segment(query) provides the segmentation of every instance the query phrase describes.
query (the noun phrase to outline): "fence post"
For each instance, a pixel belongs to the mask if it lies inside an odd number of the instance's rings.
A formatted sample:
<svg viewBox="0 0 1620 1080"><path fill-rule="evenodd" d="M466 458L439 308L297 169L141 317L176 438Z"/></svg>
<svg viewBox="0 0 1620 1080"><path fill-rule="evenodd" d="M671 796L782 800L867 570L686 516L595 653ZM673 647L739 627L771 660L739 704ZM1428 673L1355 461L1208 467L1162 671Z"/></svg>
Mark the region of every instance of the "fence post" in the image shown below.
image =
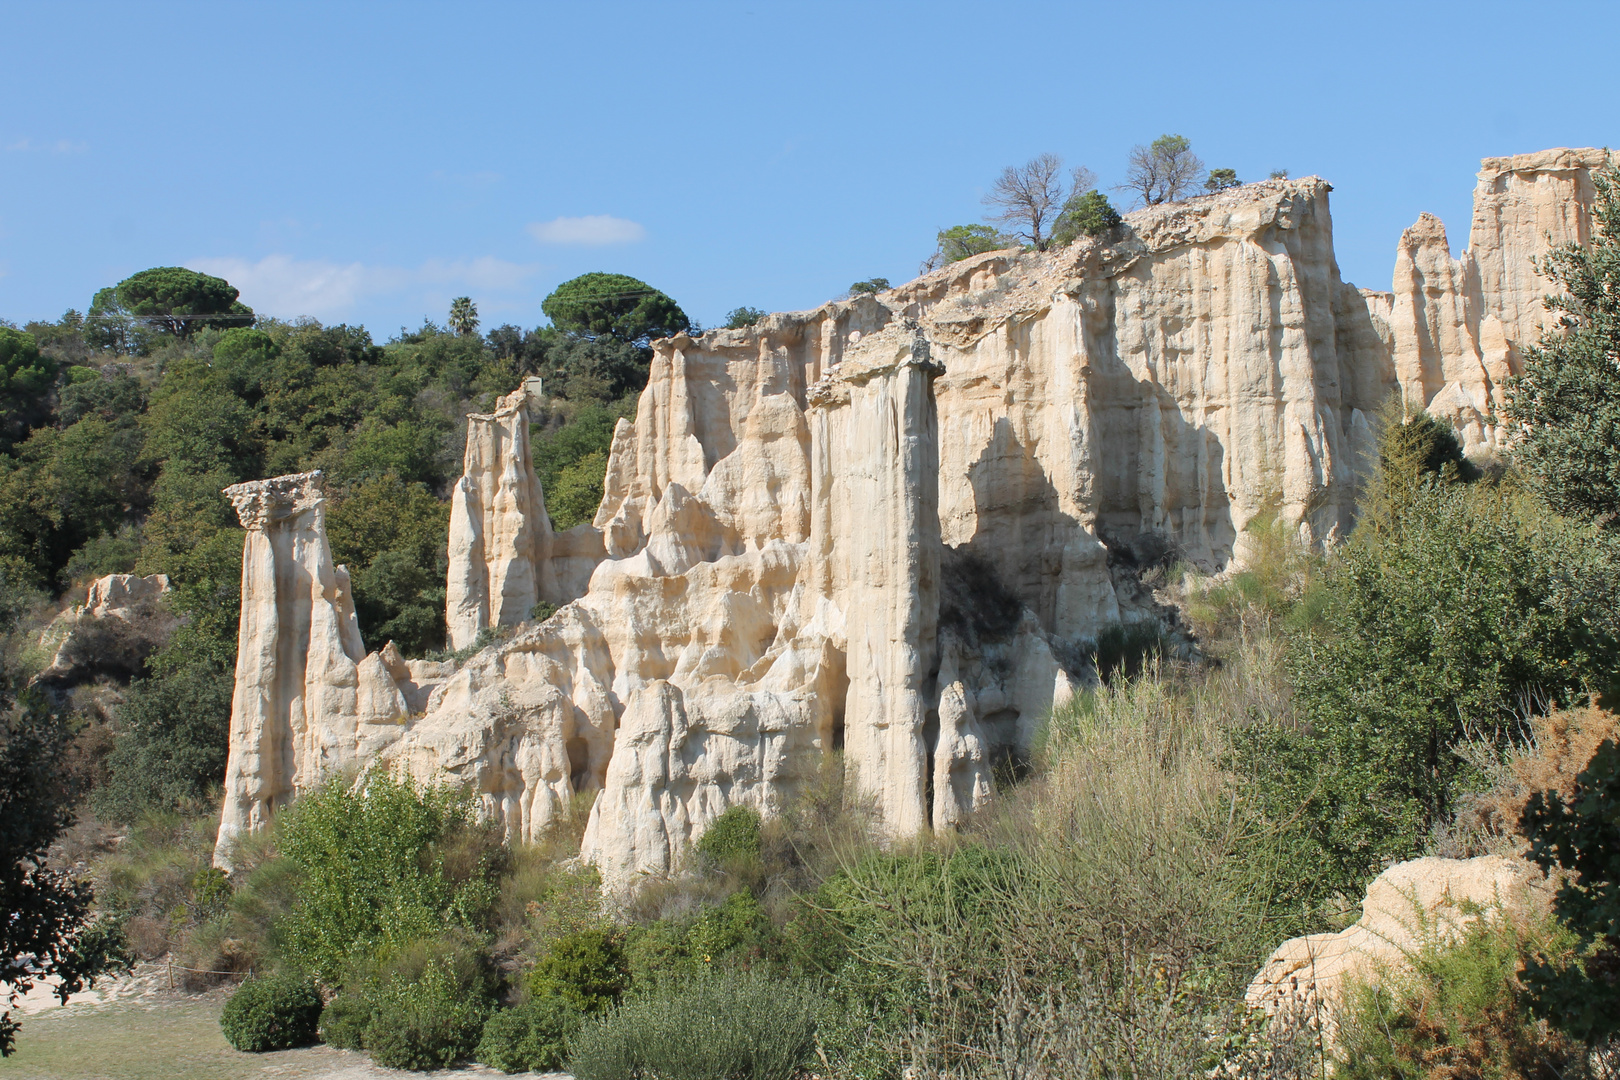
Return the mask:
<svg viewBox="0 0 1620 1080"><path fill-rule="evenodd" d="M168 988L171 992L174 988L173 969L172 954L168 959L168 967L167 971L168 981Z"/></svg>

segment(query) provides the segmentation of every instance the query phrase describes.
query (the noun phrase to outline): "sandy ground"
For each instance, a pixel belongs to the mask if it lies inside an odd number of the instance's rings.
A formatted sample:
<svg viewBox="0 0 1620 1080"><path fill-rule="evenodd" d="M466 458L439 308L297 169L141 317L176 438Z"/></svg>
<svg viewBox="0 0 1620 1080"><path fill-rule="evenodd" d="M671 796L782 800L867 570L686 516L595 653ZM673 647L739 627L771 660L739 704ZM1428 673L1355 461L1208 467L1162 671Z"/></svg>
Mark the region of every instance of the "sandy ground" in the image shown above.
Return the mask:
<svg viewBox="0 0 1620 1080"><path fill-rule="evenodd" d="M36 987L13 1014L23 1019L14 1055L0 1060L0 1076L10 1080L275 1080L377 1080L413 1077L501 1077L507 1074L479 1065L425 1074L378 1068L362 1053L319 1046L265 1054L243 1054L232 1049L220 1033L218 1019L229 988L194 994L168 990L165 969L160 965L141 965L133 975L104 981L61 1005L48 988ZM565 1074L520 1074L531 1077L546 1075L552 1080L568 1080Z"/></svg>

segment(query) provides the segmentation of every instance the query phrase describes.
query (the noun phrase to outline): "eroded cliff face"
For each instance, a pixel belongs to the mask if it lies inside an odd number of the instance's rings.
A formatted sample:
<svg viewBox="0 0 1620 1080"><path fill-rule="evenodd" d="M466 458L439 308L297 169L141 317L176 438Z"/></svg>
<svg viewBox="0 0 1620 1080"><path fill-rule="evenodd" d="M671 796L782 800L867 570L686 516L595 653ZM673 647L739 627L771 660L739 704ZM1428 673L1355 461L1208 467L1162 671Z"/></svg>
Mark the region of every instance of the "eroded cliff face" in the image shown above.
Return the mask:
<svg viewBox="0 0 1620 1080"><path fill-rule="evenodd" d="M1374 412L1397 389L1458 420L1474 450L1495 443L1489 410L1534 323L1525 292L1544 288L1505 264L1538 248L1528 231L1556 220L1581 239L1593 151L1487 160L1476 199L1474 248L1452 261L1440 222L1426 216L1400 239L1394 292L1367 293L1341 281L1333 254L1327 183L1315 178L1261 183L1129 215L1126 229L1049 254L991 253L955 264L891 291L767 317L751 329L659 340L635 420L619 422L595 521L552 536L531 463L522 392L470 420L465 476L454 492L447 618L458 647L490 625L517 629L458 668L362 651L341 569L329 565L315 478L291 477L229 489L247 527L242 640L222 843L331 770L372 766L469 786L513 839L535 839L594 790L583 850L612 888L678 868L684 849L729 805L776 813L835 759L894 835L955 825L992 796L994 774L1024 759L1049 708L1088 679L1087 648L1108 624L1159 616L1131 567L1173 552L1217 571L1245 558L1249 523L1273 513L1314 542L1348 530ZM525 621L540 599L565 605L543 623Z"/></svg>
<svg viewBox="0 0 1620 1080"><path fill-rule="evenodd" d="M1454 422L1469 452L1500 448L1502 435L1496 420L1507 378L1520 370L1524 348L1535 344L1553 322L1542 303L1552 284L1538 273L1536 261L1558 246L1589 243L1594 229L1592 171L1604 165L1606 152L1591 148L1553 150L1481 161L1468 246L1458 259L1451 258L1444 225L1427 213L1401 236L1391 293L1368 293L1368 303L1385 320L1383 335L1395 363L1399 384L1407 400Z"/></svg>

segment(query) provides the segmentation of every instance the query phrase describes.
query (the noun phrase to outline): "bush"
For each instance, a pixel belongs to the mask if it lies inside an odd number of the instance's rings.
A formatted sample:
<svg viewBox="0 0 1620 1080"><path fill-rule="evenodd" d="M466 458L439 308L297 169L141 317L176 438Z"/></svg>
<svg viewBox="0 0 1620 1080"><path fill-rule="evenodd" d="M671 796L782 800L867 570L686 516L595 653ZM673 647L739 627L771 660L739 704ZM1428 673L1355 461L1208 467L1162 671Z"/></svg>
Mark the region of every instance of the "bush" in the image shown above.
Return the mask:
<svg viewBox="0 0 1620 1080"><path fill-rule="evenodd" d="M553 941L547 954L536 964L529 981L531 992L537 998L552 997L559 998L578 1011L586 1013L599 1012L615 1003L627 987L629 978L623 950L617 933L602 929L588 929L563 936Z"/></svg>
<svg viewBox="0 0 1620 1080"><path fill-rule="evenodd" d="M364 1046L377 1063L386 1067L419 1070L443 1068L474 1053L490 1006L486 983L476 977L470 978L465 965L453 953L432 957L416 978L396 977L380 984L372 993L373 1014L363 1033Z"/></svg>
<svg viewBox="0 0 1620 1080"><path fill-rule="evenodd" d="M92 793L91 802L99 818L129 824L148 810L168 811L178 808L202 807L224 776L233 681L231 673L206 663L189 664L165 677L141 679L133 683L117 715L122 731L106 763L110 779Z"/></svg>
<svg viewBox="0 0 1620 1080"><path fill-rule="evenodd" d="M1334 1076L1350 1080L1446 1080L1453 1077L1508 1078L1579 1075L1583 1070L1585 1047L1537 1022L1525 1007L1518 972L1531 957L1551 953L1568 958L1574 938L1551 920L1538 924L1518 924L1499 909L1479 915L1459 936L1443 934L1437 926L1424 928L1425 943L1411 956L1412 972L1383 972L1377 984L1351 985L1341 1017Z"/></svg>
<svg viewBox="0 0 1620 1080"><path fill-rule="evenodd" d="M499 838L474 821L472 804L464 794L447 789L425 789L378 772L361 792L352 792L338 780L304 797L281 816L280 851L302 874L298 903L278 923L286 954L334 984L356 961L391 957L408 943L441 934L446 926L475 927L485 922L497 895L493 881L503 862Z"/></svg>
<svg viewBox="0 0 1620 1080"><path fill-rule="evenodd" d="M362 995L344 990L327 1003L320 1016L318 1029L321 1040L328 1045L343 1049L358 1050L364 1048L364 1034L374 1018L375 1010L372 1004Z"/></svg>
<svg viewBox="0 0 1620 1080"><path fill-rule="evenodd" d="M486 1020L476 1054L478 1061L508 1073L557 1071L565 1060L567 1040L578 1031L586 1015L559 996L536 996L515 1007L496 1012Z"/></svg>
<svg viewBox="0 0 1620 1080"><path fill-rule="evenodd" d="M740 329L750 327L754 325L767 314L764 310L747 306L742 306L727 313L725 329Z"/></svg>
<svg viewBox="0 0 1620 1080"><path fill-rule="evenodd" d="M773 979L759 973L731 972L672 983L629 1001L603 1019L586 1024L571 1042L567 1069L579 1080L624 1080L649 1075L685 1080L788 1080L806 1062L813 1048L821 996L811 984L795 979Z"/></svg>
<svg viewBox="0 0 1620 1080"><path fill-rule="evenodd" d="M322 1005L320 994L309 979L286 973L247 981L227 1000L221 1015L221 1029L227 1041L239 1051L258 1053L307 1045L315 1041Z"/></svg>
<svg viewBox="0 0 1620 1080"><path fill-rule="evenodd" d="M1080 236L1098 236L1121 224L1122 218L1101 192L1094 189L1071 197L1065 205L1056 222L1053 234L1053 244L1064 245L1072 242Z"/></svg>
<svg viewBox="0 0 1620 1080"><path fill-rule="evenodd" d="M760 854L760 829L762 820L760 814L749 806L737 805L727 809L709 825L696 844L697 851L718 866L724 867L733 862L757 860Z"/></svg>

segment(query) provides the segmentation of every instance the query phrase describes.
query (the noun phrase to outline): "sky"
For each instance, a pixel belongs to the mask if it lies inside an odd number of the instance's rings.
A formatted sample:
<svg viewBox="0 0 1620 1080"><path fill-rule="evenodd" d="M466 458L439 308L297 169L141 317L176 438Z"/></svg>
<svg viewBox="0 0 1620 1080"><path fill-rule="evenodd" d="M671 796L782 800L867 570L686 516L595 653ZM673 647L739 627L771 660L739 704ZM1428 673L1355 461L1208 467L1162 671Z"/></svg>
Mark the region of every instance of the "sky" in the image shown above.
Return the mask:
<svg viewBox="0 0 1620 1080"><path fill-rule="evenodd" d="M671 294L696 321L715 326L735 307L809 309L876 275L898 283L916 275L940 228L983 219L981 197L1002 169L1048 151L1118 184L1130 149L1167 132L1186 135L1206 164L1259 180L1278 168L1328 179L1341 274L1362 287L1388 289L1398 234L1425 210L1443 218L1455 254L1466 246L1474 174L1481 157L1615 142L1620 69L1611 62L1620 4L1588 2L1213 3L790 3L406 3L84 3L0 3L9 44L0 84L0 316L21 323L87 307L94 292L148 266L181 265L226 277L258 313L365 324L379 342L428 318L443 323L452 297L471 295L485 326L544 324L540 303L558 283L593 269L632 274Z"/></svg>

